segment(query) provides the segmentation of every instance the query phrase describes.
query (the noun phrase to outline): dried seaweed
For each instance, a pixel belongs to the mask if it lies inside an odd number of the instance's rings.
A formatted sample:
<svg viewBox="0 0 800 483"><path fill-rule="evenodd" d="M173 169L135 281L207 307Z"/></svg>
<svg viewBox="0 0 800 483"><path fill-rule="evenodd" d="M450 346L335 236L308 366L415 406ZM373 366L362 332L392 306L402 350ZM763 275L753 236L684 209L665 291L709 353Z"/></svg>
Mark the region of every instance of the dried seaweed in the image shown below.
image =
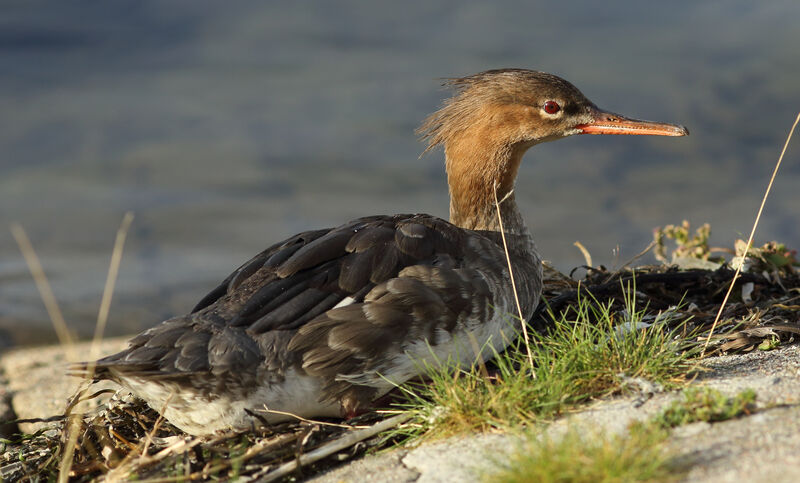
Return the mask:
<svg viewBox="0 0 800 483"><path fill-rule="evenodd" d="M669 328L681 327L684 334L697 340L704 340L735 272L723 263L717 270L681 270L674 266L646 266L612 272L602 268L589 268L583 280L575 281L558 274L548 273L549 279L545 286L544 302L529 323L538 331L546 330L552 318L564 314L568 317L580 298L589 299L598 304L611 304L615 311L621 313L625 310L625 292L634 290L638 307L646 307L653 317L669 310ZM800 274L795 270L765 272L758 273L749 272L740 274L734 288L735 297L728 302L710 346L714 349L710 354L751 351L757 348L768 349L783 343L792 343L800 334Z"/></svg>
<svg viewBox="0 0 800 483"><path fill-rule="evenodd" d="M188 480L235 479L243 481L268 477L273 470L296 461L301 463L281 476L302 477L363 454L367 449L384 447L392 442L381 436L353 442L335 452L323 461L303 464L308 459L303 457L324 445L389 418L392 414L376 412L365 415L342 424L300 421L283 423L245 433L219 435L212 438L195 438L187 436L167 422L160 420L158 413L133 396L120 392L98 413L83 419L70 477L71 481L90 481L102 476L107 480L130 479ZM48 479L56 474L63 444L63 422L48 429L7 444L0 465L0 475L4 481L35 481L42 478Z"/></svg>

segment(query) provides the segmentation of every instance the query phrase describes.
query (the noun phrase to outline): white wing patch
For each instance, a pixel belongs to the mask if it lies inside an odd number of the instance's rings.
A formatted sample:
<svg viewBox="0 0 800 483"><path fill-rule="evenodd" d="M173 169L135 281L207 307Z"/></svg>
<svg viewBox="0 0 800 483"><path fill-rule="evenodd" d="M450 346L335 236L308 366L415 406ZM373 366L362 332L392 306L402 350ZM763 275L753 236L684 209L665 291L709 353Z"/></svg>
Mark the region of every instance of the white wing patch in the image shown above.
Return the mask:
<svg viewBox="0 0 800 483"><path fill-rule="evenodd" d="M350 305L355 302L355 298L347 296L343 299L335 306L332 308L334 309Z"/></svg>

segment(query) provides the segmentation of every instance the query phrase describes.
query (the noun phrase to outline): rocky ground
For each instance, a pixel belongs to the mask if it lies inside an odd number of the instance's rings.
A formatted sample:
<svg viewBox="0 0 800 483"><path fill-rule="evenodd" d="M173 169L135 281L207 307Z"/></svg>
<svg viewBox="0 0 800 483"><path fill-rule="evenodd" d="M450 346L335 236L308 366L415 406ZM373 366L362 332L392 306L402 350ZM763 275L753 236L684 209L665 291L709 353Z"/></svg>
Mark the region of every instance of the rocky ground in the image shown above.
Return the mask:
<svg viewBox="0 0 800 483"><path fill-rule="evenodd" d="M712 387L731 395L749 387L757 392L757 410L742 418L716 423L694 423L675 429L668 443L677 453L677 460L687 471L681 478L686 481L762 481L767 482L800 481L800 345L788 345L769 351L756 350L743 354L709 358L704 362L708 370L692 384ZM345 463L329 465L323 474L303 473L302 477L320 483L356 481L389 482L422 482L477 481L491 469L493 464L520 446L516 436L508 434L485 434L464 436L423 444L413 448L400 448L359 457ZM67 399L79 382L63 375L68 353L61 347L12 350L0 358L10 410L20 418L44 418L62 413ZM648 419L679 397L678 393L644 391L631 396L599 401L553 423L549 430L556 433L568 427L607 432L622 432L632 421ZM0 470L4 480L17 479L21 463L13 455L3 455ZM114 352L124 345L124 340L111 340L102 345L102 353ZM25 423L20 426L26 433L38 430L43 423ZM86 357L88 347L84 345L76 348L74 354Z"/></svg>
<svg viewBox="0 0 800 483"><path fill-rule="evenodd" d="M710 369L695 384L712 387L731 395L748 388L756 390L758 410L746 417L712 424L703 422L690 424L675 431L669 442L688 471L681 479L694 482L781 482L800 481L800 346L795 345L767 352L757 351L742 355L725 356L708 359L706 366ZM347 481L427 482L476 481L491 468L491 464L519 446L514 436L496 434L455 438L407 450L399 450L364 458L311 480L320 483L331 483ZM558 431L570 426L604 432L621 432L634 420L643 421L653 416L679 396L675 393L652 394L642 405L642 395L599 402L552 424L551 431Z"/></svg>

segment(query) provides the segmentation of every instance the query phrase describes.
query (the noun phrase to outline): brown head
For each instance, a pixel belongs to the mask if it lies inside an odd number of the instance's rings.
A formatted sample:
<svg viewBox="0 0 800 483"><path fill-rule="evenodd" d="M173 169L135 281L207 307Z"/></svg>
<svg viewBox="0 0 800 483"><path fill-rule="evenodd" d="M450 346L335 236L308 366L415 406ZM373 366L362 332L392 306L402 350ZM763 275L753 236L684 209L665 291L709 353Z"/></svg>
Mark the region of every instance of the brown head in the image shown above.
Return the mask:
<svg viewBox="0 0 800 483"><path fill-rule="evenodd" d="M570 83L552 74L521 69L503 69L488 71L462 78L450 80L445 84L456 88L456 94L445 102L442 108L427 118L417 132L428 142L427 151L440 144L444 146L451 197L451 222L466 228L477 229L489 228L494 224L484 218L493 216L495 191L500 199L512 190L522 156L532 145L577 134L610 134L683 136L689 133L683 126L630 119L598 108Z"/></svg>

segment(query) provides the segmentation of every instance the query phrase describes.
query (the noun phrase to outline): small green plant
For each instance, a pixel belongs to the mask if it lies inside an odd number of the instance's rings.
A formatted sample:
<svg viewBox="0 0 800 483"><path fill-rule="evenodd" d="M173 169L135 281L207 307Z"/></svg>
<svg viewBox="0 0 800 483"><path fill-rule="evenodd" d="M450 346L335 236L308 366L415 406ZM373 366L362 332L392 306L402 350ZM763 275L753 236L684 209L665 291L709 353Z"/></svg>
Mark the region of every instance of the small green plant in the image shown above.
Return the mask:
<svg viewBox="0 0 800 483"><path fill-rule="evenodd" d="M695 230L695 235L691 234L690 223L685 219L680 226L672 225L656 228L654 232L654 253L657 259L663 263L672 263L679 259L695 259L714 262L723 262L722 257L711 257L712 251L716 251L709 247L709 241L711 230L710 224L706 223ZM671 252L671 256L668 257L668 249L664 239L674 240L675 247Z"/></svg>
<svg viewBox="0 0 800 483"><path fill-rule="evenodd" d="M430 380L427 384L407 385L402 387L409 399L400 407L415 414L414 420L398 431L405 436L443 436L455 433L513 427L551 417L592 399L623 392L629 378L641 378L668 388L681 385L693 369L692 358L695 354L677 334L679 329L669 329L667 320L652 317L644 324L645 311L635 308L634 288L626 291L626 310L620 314L611 309L611 303L601 304L586 298L580 299L571 316L554 317L552 327L545 333L533 333L530 345L535 367L530 371L525 347L521 341L514 343L503 353L495 356L491 376L484 366L461 370L445 363L430 371Z"/></svg>
<svg viewBox="0 0 800 483"><path fill-rule="evenodd" d="M573 428L561 437L551 437L542 433L528 436L520 449L507 460L499 464L497 470L483 478L488 482L513 483L534 482L587 482L669 481L677 476L671 464L672 453L662 444L668 436L667 430L653 426L634 426L626 433L610 436L580 432Z"/></svg>
<svg viewBox="0 0 800 483"><path fill-rule="evenodd" d="M780 338L776 336L772 336L768 338L763 340L757 347L758 350L765 351L769 351L774 349L780 346Z"/></svg>
<svg viewBox="0 0 800 483"><path fill-rule="evenodd" d="M747 389L731 397L726 396L717 390L709 388L690 388L684 391L682 399L673 402L660 414L653 419L651 423L664 428L671 428L699 421L716 422L728 420L749 414L753 411L757 393L751 389Z"/></svg>
<svg viewBox="0 0 800 483"><path fill-rule="evenodd" d="M730 253L733 257L730 262L732 266L736 267L744 262L743 270L759 273L766 272L777 275L785 275L794 274L800 266L800 261L797 257L797 250L787 248L785 244L775 241L770 241L759 247L752 246L747 250L747 241L739 239L735 241L733 249L727 248L716 248L708 246L712 227L707 223L700 226L692 235L690 223L684 219L681 225L668 225L654 229L653 233L655 257L663 263L672 264L686 265L688 260L696 260L707 263L693 267L711 269L719 266L726 261L723 256L710 256L714 253ZM675 246L671 251L668 247L665 240L673 240Z"/></svg>
<svg viewBox="0 0 800 483"><path fill-rule="evenodd" d="M747 247L747 242L738 238L734 243L736 257L732 260L732 264L735 266L744 260L746 271L757 272L755 273L767 272L778 275L787 275L795 272L800 265L800 261L797 260L797 251L789 249L782 243L775 241L768 242L760 247L751 246L747 252L746 258L743 256Z"/></svg>

